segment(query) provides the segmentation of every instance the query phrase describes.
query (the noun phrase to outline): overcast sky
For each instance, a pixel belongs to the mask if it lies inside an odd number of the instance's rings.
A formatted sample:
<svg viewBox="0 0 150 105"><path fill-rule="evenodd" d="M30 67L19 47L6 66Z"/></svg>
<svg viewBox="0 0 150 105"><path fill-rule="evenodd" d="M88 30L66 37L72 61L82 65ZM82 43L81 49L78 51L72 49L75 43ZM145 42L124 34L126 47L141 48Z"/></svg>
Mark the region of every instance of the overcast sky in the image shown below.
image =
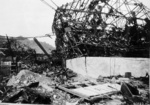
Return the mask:
<svg viewBox="0 0 150 105"><path fill-rule="evenodd" d="M53 33L51 31L51 26L52 24L55 11L46 5L40 0L0 0L0 35L5 35L7 34L9 36L22 36L26 37L31 36L39 36L44 35L49 33ZM52 39L48 38L47 38L38 39L44 41L54 46L55 46L54 43L55 37L52 37ZM62 6L60 5L73 1L71 0L53 0L58 6ZM139 0L148 7L150 8L150 0ZM51 0L44 0L46 1L50 4L55 7L55 5L51 3Z"/></svg>

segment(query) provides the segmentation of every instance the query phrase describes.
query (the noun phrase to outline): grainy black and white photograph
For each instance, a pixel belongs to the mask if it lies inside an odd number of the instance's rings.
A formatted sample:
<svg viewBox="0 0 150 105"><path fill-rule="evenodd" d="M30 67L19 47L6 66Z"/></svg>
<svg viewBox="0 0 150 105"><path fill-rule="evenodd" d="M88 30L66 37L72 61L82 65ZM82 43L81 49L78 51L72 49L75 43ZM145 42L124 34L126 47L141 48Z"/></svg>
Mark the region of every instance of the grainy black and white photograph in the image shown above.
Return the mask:
<svg viewBox="0 0 150 105"><path fill-rule="evenodd" d="M150 0L0 0L0 105L78 105L150 105L150 97L149 99L150 91L149 82L150 68Z"/></svg>

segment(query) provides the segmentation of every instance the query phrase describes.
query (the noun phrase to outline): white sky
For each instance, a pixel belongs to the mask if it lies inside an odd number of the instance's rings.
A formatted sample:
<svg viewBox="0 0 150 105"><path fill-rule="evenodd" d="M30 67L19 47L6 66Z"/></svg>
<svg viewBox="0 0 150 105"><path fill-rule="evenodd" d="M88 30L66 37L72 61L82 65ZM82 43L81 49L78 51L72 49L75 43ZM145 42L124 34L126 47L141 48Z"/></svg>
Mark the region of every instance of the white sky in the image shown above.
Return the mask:
<svg viewBox="0 0 150 105"><path fill-rule="evenodd" d="M53 10L42 2L40 1L42 0L0 0L0 35L5 35L7 34L9 36L21 36L28 37L33 36L31 37L44 35L52 32L51 27L52 24L55 11ZM55 46L54 42L55 38L56 37L52 37L52 39L51 39L47 37L45 38L38 39L41 41L44 41L52 45L53 46ZM74 1L72 0L52 0L59 6L63 5L61 4L65 4L68 2ZM139 0L148 7L150 8L150 0ZM50 4L55 7L55 5L51 3L51 0L44 0L46 1Z"/></svg>

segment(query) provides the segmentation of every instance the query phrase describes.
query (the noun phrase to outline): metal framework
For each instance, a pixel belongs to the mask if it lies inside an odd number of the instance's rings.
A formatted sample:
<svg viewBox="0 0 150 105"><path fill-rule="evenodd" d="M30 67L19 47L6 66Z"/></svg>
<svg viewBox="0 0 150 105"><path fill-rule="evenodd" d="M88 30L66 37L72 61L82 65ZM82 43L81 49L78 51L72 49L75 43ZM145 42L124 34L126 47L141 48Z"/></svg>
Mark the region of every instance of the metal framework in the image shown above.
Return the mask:
<svg viewBox="0 0 150 105"><path fill-rule="evenodd" d="M56 36L56 46L57 50L64 54L64 58L73 58L83 56L122 56L129 57L127 56L136 57L149 57L150 32L150 10L140 2L136 0L72 0L74 1L61 6L57 9L54 17L53 26L53 30Z"/></svg>

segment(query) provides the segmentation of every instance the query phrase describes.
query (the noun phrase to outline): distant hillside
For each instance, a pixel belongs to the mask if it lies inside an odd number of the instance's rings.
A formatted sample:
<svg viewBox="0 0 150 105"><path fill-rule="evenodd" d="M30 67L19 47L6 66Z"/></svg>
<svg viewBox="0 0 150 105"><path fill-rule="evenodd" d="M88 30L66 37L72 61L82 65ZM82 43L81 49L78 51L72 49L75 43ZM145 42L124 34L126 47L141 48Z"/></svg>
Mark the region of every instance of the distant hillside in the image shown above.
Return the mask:
<svg viewBox="0 0 150 105"><path fill-rule="evenodd" d="M33 49L35 49L36 53L43 54L44 53L41 49L34 41L35 40L30 40L24 37L20 36L18 37L11 37L17 40L21 43L26 45ZM49 54L50 53L52 52L50 51L55 49L55 47L52 47L54 46L48 44L48 43L38 41L41 43L41 44ZM2 43L7 41L6 36L4 36L0 35L0 48L2 44Z"/></svg>
<svg viewBox="0 0 150 105"><path fill-rule="evenodd" d="M36 53L44 54L42 53L44 53L41 49L34 41L35 40L31 40L25 39L27 40L22 40L20 41L21 43L26 45L33 49L35 49ZM47 44L49 43L41 42L39 41L41 44L49 54L50 53L52 52L50 51L56 49L51 45Z"/></svg>

